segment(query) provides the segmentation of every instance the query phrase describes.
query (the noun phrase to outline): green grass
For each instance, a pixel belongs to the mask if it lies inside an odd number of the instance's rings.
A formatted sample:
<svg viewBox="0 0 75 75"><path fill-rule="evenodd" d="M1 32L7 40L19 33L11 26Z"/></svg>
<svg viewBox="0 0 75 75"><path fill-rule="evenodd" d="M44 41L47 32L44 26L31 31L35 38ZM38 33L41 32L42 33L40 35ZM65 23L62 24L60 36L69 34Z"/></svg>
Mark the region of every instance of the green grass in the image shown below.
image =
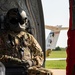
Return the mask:
<svg viewBox="0 0 75 75"><path fill-rule="evenodd" d="M50 56L47 57L49 58L66 58L67 57L66 50L62 50L60 51L52 51L50 55Z"/></svg>
<svg viewBox="0 0 75 75"><path fill-rule="evenodd" d="M54 60L56 61L46 61L45 66L45 68L52 69L65 69L66 67L66 61L61 60L63 61L58 61Z"/></svg>
<svg viewBox="0 0 75 75"><path fill-rule="evenodd" d="M45 63L45 67L49 69L66 69L66 61L64 60L59 61L58 59L58 61L54 60L50 60L52 61L46 61ZM49 58L66 58L67 57L66 50L62 50L60 51L52 51L50 55L50 56L47 57Z"/></svg>

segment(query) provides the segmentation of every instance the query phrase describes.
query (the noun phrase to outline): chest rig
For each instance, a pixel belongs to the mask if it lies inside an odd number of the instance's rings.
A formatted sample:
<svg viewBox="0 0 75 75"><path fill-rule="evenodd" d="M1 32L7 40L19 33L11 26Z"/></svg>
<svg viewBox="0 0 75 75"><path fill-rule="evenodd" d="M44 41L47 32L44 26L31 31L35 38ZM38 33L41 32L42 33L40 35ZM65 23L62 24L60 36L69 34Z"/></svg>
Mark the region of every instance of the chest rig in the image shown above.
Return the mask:
<svg viewBox="0 0 75 75"><path fill-rule="evenodd" d="M30 50L28 46L30 45L29 36L28 35L23 33L19 34L17 34L17 35L13 33L13 34L10 33L8 34L3 35L0 39L0 46L1 44L0 49L0 55L6 55L16 58L20 58L18 59L24 60L31 59L31 57Z"/></svg>

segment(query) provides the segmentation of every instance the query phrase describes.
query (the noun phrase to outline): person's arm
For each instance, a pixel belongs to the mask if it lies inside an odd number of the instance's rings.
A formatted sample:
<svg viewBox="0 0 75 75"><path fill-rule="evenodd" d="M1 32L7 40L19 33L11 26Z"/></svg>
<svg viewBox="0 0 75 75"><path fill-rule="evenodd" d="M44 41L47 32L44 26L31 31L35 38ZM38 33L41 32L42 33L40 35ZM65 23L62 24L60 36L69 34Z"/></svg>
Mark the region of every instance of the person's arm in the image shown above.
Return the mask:
<svg viewBox="0 0 75 75"><path fill-rule="evenodd" d="M32 41L31 48L32 46L32 54L33 52L32 56L33 54L32 60L34 64L35 65L42 66L44 58L43 52L41 47L35 38L31 35L29 36L31 36L30 41Z"/></svg>

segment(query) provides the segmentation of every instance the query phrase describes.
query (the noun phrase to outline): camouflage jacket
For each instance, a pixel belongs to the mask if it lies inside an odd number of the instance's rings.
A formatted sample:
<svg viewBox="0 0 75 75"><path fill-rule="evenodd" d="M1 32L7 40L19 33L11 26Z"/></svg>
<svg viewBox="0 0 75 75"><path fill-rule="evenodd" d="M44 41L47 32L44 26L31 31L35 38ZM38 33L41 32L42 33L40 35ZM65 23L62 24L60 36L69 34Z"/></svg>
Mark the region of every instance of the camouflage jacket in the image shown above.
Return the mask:
<svg viewBox="0 0 75 75"><path fill-rule="evenodd" d="M43 63L43 54L42 50L40 46L34 37L30 34L26 32L25 32L21 31L23 32L17 33L12 32L10 33L11 32L3 33L4 34L0 36L0 59L3 55L6 56L4 55L10 56L14 58L17 58L24 61L25 59L25 61L28 60L32 61L35 65L40 65L40 67Z"/></svg>

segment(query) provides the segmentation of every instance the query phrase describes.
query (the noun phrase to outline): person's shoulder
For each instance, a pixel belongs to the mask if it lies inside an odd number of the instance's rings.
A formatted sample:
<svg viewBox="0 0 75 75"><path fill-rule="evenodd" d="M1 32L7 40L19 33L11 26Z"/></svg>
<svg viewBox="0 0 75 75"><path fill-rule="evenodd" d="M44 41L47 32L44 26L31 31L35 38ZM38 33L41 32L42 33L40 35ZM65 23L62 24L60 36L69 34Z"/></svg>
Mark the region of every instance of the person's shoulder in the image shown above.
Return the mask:
<svg viewBox="0 0 75 75"><path fill-rule="evenodd" d="M27 35L31 37L33 36L33 35L27 32L25 32L25 35Z"/></svg>
<svg viewBox="0 0 75 75"><path fill-rule="evenodd" d="M32 39L33 37L33 35L25 31L20 32L21 36L24 35L26 39L27 38Z"/></svg>

